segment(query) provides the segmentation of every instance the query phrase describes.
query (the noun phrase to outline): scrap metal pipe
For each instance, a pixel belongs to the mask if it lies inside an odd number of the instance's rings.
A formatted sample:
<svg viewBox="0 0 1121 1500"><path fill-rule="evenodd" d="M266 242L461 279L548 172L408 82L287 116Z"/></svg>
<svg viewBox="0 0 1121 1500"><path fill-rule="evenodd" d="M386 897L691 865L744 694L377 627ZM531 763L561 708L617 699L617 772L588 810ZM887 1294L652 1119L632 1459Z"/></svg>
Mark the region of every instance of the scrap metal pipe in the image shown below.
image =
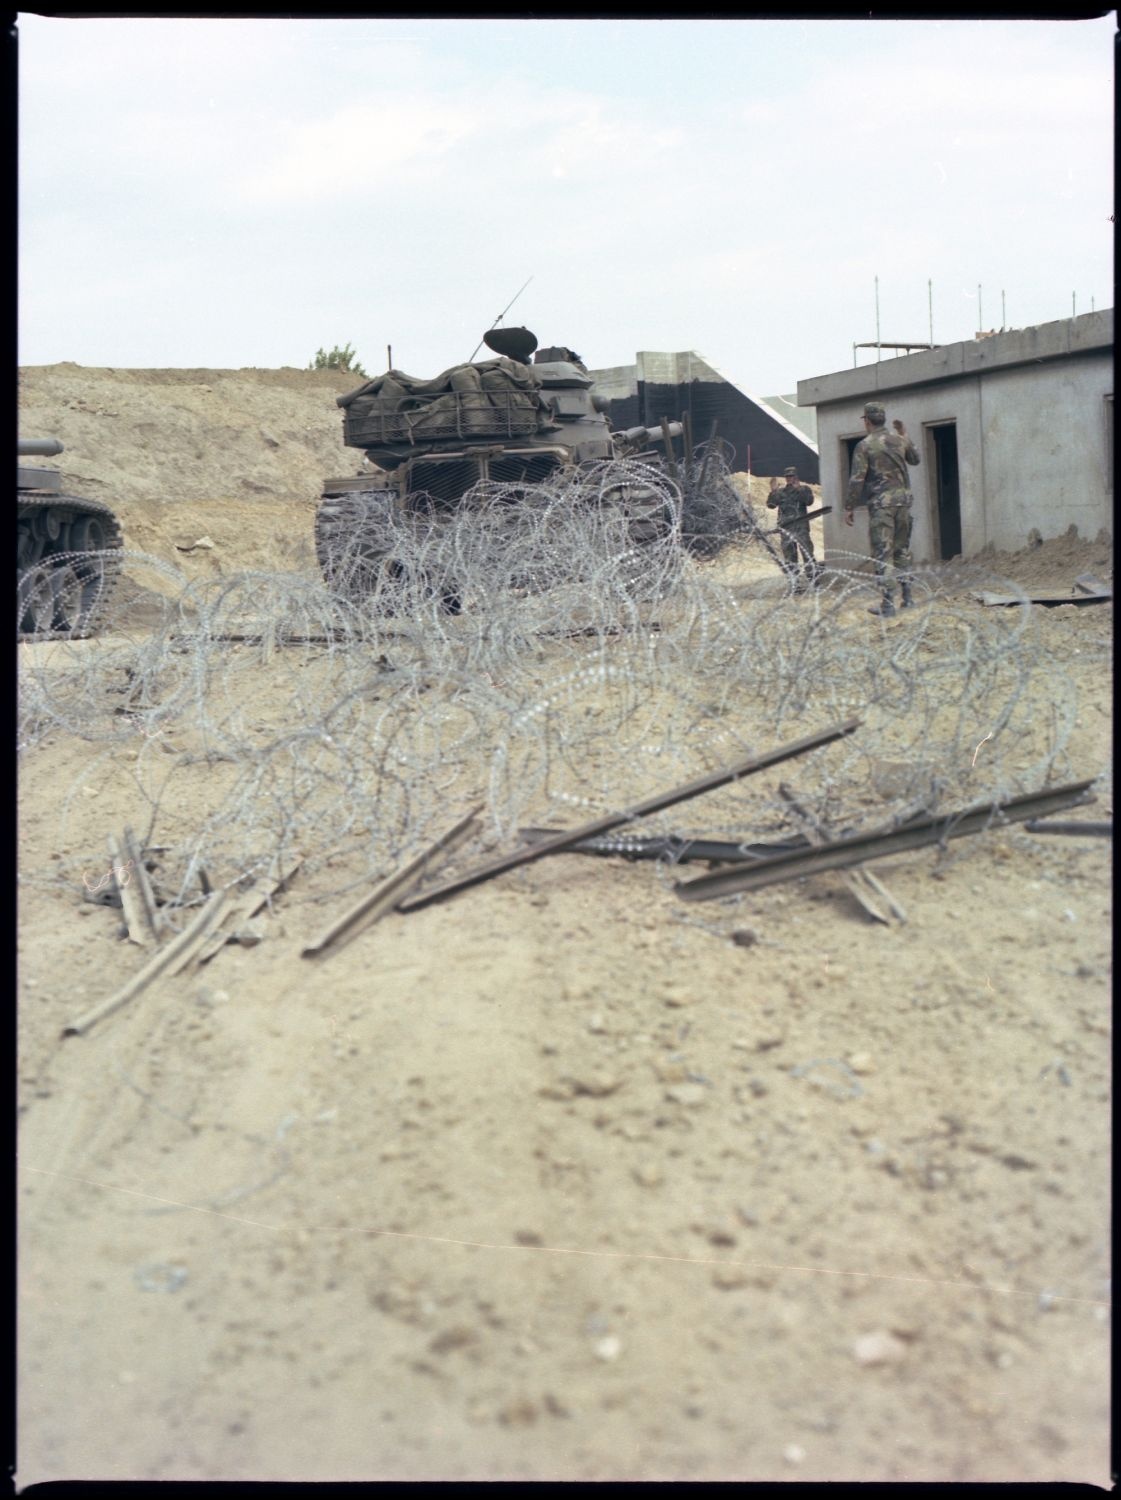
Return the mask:
<svg viewBox="0 0 1121 1500"><path fill-rule="evenodd" d="M853 718L821 731L702 777L692 782L657 794L625 811L608 815L527 848L523 847L481 866L459 878L400 903L398 910L405 912L413 911L514 868L566 849L584 840L599 836L634 820L677 804L847 736L859 728L861 720Z"/></svg>
<svg viewBox="0 0 1121 1500"><path fill-rule="evenodd" d="M783 855L761 862L751 869L719 872L674 885L675 894L685 901L704 901L756 889L790 879L860 864L866 861L948 841L966 835L983 832L1004 822L1022 822L1086 802L1094 780L1089 780L1014 798L1003 804L989 804L939 816L914 819L889 833L859 835L822 844L801 852Z"/></svg>

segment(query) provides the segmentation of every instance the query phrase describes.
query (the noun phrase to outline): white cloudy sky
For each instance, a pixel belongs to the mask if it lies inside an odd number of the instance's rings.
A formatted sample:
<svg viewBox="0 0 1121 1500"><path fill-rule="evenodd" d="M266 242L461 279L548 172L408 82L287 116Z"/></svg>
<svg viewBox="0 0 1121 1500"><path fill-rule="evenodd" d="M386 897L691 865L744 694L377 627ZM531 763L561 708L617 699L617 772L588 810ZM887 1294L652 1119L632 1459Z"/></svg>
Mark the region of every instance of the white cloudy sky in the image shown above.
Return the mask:
<svg viewBox="0 0 1121 1500"><path fill-rule="evenodd" d="M61 19L20 14L20 362L129 367L305 366L318 347L351 342L371 372L384 368L387 343L398 366L424 377L470 355L481 335L528 277L534 278L506 319L578 350L592 367L630 362L638 349L698 350L753 393L792 391L797 380L852 365L852 343L875 338L874 277L878 276L882 339L928 338L928 280L932 282L936 342L972 336L980 284L984 327L1000 326L1003 290L1009 327L1044 322L1112 304L1112 17L1069 22Z"/></svg>

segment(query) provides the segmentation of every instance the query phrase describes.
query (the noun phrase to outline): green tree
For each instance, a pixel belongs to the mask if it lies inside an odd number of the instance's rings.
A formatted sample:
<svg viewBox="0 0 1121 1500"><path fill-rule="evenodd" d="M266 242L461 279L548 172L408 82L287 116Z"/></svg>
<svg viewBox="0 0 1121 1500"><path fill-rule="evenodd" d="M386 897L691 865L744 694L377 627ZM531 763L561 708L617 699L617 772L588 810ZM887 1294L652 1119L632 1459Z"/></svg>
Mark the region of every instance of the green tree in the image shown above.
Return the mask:
<svg viewBox="0 0 1121 1500"><path fill-rule="evenodd" d="M357 360L356 352L349 343L344 347L336 346L328 353L322 347L318 351L308 369L333 369L353 373L363 378L369 378L368 373Z"/></svg>

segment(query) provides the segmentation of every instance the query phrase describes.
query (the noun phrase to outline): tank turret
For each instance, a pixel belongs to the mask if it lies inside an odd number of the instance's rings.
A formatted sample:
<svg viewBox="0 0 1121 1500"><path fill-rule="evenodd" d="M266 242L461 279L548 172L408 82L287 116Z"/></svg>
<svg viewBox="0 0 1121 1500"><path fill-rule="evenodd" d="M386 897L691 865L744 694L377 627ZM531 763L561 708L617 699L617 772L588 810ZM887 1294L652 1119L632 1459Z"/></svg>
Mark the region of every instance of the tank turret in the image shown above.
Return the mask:
<svg viewBox="0 0 1121 1500"><path fill-rule="evenodd" d="M539 348L536 336L525 328L492 329L483 337L495 358L452 366L433 379L418 379L394 368L335 399L343 414L344 444L362 450L375 475L326 481L316 523L317 552L326 578L336 583L343 569L333 559L353 556L354 535L373 514L421 512L435 518L456 511L475 487L485 480L512 487L538 485L563 471L617 458L655 457L645 451L664 440L662 429L640 428L613 435L606 413L609 402L595 392L593 378L577 353L563 345ZM630 482L616 499L634 521L632 536L645 543L675 523L665 511L664 489ZM673 423L670 437L681 435L681 424Z"/></svg>

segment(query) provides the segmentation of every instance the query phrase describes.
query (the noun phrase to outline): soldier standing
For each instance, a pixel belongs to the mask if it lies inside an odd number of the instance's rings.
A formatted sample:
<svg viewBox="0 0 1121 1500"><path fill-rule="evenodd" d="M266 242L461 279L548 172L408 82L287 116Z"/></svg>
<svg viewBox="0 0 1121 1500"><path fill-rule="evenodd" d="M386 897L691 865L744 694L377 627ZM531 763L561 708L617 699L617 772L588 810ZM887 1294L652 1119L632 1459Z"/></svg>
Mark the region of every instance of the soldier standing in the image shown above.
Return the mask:
<svg viewBox="0 0 1121 1500"><path fill-rule="evenodd" d="M780 488L776 479L772 479L772 489L767 501L768 508L777 508L783 557L788 575L799 593L816 581L818 571L806 513L814 505L814 496L810 487L800 482L795 467L787 467L784 472L785 485ZM800 555L804 560L803 583L798 583L798 564Z"/></svg>
<svg viewBox="0 0 1121 1500"><path fill-rule="evenodd" d="M886 578L886 564L890 556L902 588L902 609L913 607L910 542L913 522L908 465L918 465L921 460L900 419L893 420L894 433L884 432L886 415L883 405L871 401L864 406L863 419L866 435L855 447L845 510L845 525L853 525L853 506L866 503L870 513L870 532L873 554L882 594L881 604L869 608L871 613L887 618L894 615L893 586Z"/></svg>

